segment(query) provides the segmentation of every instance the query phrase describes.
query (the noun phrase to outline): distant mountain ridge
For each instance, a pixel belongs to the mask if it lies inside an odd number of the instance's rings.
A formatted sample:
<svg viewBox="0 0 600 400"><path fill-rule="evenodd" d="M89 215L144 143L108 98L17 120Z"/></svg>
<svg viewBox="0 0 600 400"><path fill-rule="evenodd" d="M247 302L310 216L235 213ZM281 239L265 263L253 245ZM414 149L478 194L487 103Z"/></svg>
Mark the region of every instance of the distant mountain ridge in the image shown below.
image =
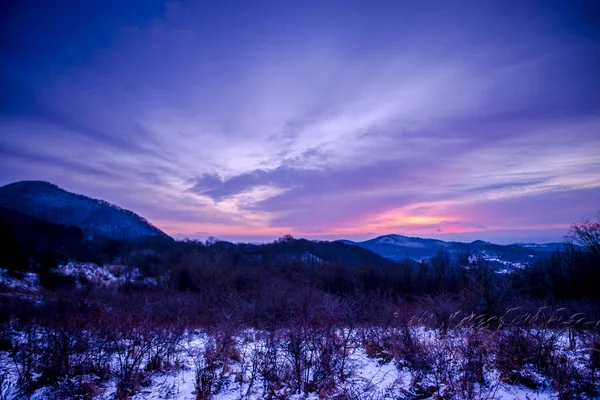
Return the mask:
<svg viewBox="0 0 600 400"><path fill-rule="evenodd" d="M122 208L107 202L67 191L54 184L43 181L22 181L13 183L0 187L0 205L52 223L77 227L81 229L88 239L101 236L119 240L137 240L150 237L170 237L145 219L131 211Z"/></svg>
<svg viewBox="0 0 600 400"><path fill-rule="evenodd" d="M489 261L516 266L521 265L546 254L552 253L561 247L562 243L531 244L533 243L501 245L479 240L468 243L450 241L448 242L436 239L419 238L393 234L380 236L363 242L354 242L347 240L342 241L347 244L353 244L370 250L391 260L398 261L406 259L424 260L433 257L442 249L455 256L461 253L467 253L475 257L480 257Z"/></svg>

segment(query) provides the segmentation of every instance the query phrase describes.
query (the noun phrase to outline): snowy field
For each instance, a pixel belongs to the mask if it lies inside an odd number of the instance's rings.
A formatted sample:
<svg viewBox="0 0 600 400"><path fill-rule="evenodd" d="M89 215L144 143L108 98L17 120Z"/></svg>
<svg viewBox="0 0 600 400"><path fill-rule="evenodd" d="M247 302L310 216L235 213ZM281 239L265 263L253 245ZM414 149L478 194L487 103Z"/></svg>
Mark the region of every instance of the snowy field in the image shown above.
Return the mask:
<svg viewBox="0 0 600 400"><path fill-rule="evenodd" d="M282 399L319 398L354 399L423 399L428 398L515 399L598 398L593 395L567 393L559 394L556 377L544 376L533 363L523 365L520 374L529 376L524 384L508 383L495 366L494 357L491 353L480 359L467 344L472 339L468 330L457 330L443 334L438 331L412 327L409 334L417 353L423 360L399 357L405 349L392 348L407 340L407 331L370 329L343 330L335 333L295 332L288 330L272 333L248 329L230 337L219 332L212 335L199 331L185 332L176 344L161 356L160 366L150 368L156 349L141 352L145 344L133 345L129 343L116 351L109 363L111 377L94 387L93 396L80 398L114 399L125 398L117 393L118 378L123 372L123 357L139 356L142 360L130 370L136 375L130 399L251 399L274 398ZM39 387L27 396L18 390L17 382L22 369L8 351L0 354L2 374L2 399L33 399L68 398L56 393L56 387ZM553 353L568 357L567 370L574 368L585 374L586 366L585 348L573 347L565 333L530 331L536 337L552 339ZM77 382L64 382L65 386L73 387L94 376L71 378ZM473 374L481 373L483 380L475 383ZM420 361L429 364L419 366Z"/></svg>
<svg viewBox="0 0 600 400"><path fill-rule="evenodd" d="M134 283L148 289L161 283L142 276L137 269L118 265L99 266L85 263L69 263L56 268L56 273L71 279L84 294L89 283L106 290L95 297L53 297L42 291L38 275L29 272L16 276L0 269L0 282L5 289L6 310L18 310L14 317L0 320L0 400L33 399L232 399L429 399L599 399L600 341L599 324L561 308L548 313L542 308L534 315L520 313L515 307L499 319L470 316L456 318L448 330L433 329L427 318L393 314L395 318L385 327L346 324L335 307L317 319L308 308L295 316L291 323L268 331L248 328L225 315L208 330L190 329L194 324L178 319L186 298L168 308L169 296L150 298L161 295L150 291L138 292L122 305L115 296L120 285Z"/></svg>

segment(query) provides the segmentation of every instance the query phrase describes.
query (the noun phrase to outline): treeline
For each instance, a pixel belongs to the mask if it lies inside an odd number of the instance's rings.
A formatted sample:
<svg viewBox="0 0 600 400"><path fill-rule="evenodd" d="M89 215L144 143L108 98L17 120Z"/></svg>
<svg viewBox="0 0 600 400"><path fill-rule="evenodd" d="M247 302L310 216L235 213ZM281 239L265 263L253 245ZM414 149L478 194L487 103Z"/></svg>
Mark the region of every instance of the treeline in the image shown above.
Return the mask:
<svg viewBox="0 0 600 400"><path fill-rule="evenodd" d="M143 276L156 278L159 285L154 288L128 283L119 288L120 292L142 295L157 291L172 296L191 295L199 312L196 318L204 325L209 325L227 316L243 323L262 328L284 325L294 321L300 309L310 307L317 312L334 299L352 309L354 323L381 324L390 318L390 310L400 307L419 307L434 313L440 325L455 311L493 316L504 314L509 308L520 307L532 311L543 305L567 306L575 312L586 312L592 319L600 316L598 258L583 249L566 246L565 250L512 273L497 273L488 261L465 254L452 258L444 251L426 262L382 263L365 263L351 268L341 262L326 262L307 255L306 251L285 251L303 247L303 243L288 239L285 243L272 244L269 252L262 254L254 248L217 241L210 243L189 242L164 252L142 251L133 253L127 261L141 271ZM67 277L47 271L40 273L41 283L50 290L72 290L76 285Z"/></svg>
<svg viewBox="0 0 600 400"><path fill-rule="evenodd" d="M144 277L156 278L159 287L150 289L129 284L121 290L157 290L167 293L184 293L196 295L207 321L217 318L224 307L238 314L243 320L274 324L292 319L298 305L308 292L313 299L330 295L358 305L355 317L366 322L376 322L382 318L377 311L402 304L422 303L434 298L452 304L451 308L469 313L500 315L510 308L530 303L536 307L540 304L576 304L587 312L594 312L600 296L600 256L595 241L600 235L597 223L576 224L562 250L511 273L499 273L490 262L465 252L453 257L442 249L436 256L426 261L393 262L361 247L337 242L323 242L295 239L289 235L266 245L236 244L211 239L205 242L164 240L158 237L136 242L119 241L100 238L88 242L77 228L51 224L25 215L12 213L8 216L0 215L0 233L8 251L3 265L16 270L31 270L39 273L43 285L50 290L73 289L75 285L72 279L53 272L53 268L72 259L102 264L109 263L125 264L138 268Z"/></svg>

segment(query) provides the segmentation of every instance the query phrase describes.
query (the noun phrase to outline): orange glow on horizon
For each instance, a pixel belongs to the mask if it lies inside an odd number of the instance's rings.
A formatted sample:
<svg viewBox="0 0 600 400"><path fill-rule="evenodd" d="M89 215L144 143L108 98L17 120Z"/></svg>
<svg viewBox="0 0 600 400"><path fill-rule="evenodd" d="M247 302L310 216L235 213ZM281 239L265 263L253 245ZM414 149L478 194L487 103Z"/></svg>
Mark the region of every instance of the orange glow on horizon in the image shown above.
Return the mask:
<svg viewBox="0 0 600 400"><path fill-rule="evenodd" d="M453 207L461 204L450 201L441 201L437 202L418 203L403 207L385 210L373 213L355 216L353 219L339 222L325 230L298 227L270 226L270 218L275 214L248 215L240 214L241 218L239 224L170 221L166 220L156 221L157 226L168 234L176 236L201 237L213 236L218 237L278 237L288 234L298 237L317 238L337 238L393 234L398 234L427 237L432 236L486 232L542 230L547 229L568 229L570 224L531 225L527 226L496 223L490 224L488 220L481 223L474 221L475 217L461 212Z"/></svg>
<svg viewBox="0 0 600 400"><path fill-rule="evenodd" d="M562 224L519 226L514 226L497 224L480 227L455 218L405 214L400 210L382 212L378 217L359 223L344 222L325 231L317 231L268 226L260 224L249 226L230 225L213 223L185 222L162 220L156 222L156 226L168 234L177 236L202 237L208 236L223 237L279 237L285 234L290 234L296 237L336 237L341 239L348 236L383 235L395 233L399 234L423 236L472 233L479 232L491 232L512 230L519 231L554 229L568 229L571 224Z"/></svg>

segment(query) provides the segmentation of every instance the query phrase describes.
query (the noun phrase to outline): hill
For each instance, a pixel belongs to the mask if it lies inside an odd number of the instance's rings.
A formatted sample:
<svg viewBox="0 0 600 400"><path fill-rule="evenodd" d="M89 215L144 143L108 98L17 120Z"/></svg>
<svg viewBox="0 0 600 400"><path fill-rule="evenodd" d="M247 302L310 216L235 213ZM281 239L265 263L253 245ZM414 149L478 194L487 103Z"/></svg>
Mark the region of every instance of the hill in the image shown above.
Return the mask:
<svg viewBox="0 0 600 400"><path fill-rule="evenodd" d="M336 263L340 263L352 268L365 264L374 265L384 265L393 263L394 262L366 248L355 246L341 242L314 241L305 239L295 239L290 237L286 238L285 237L275 242L256 246L247 246L248 252L260 255L261 259L266 261L271 259L292 258L300 259L306 262L319 263L319 262Z"/></svg>
<svg viewBox="0 0 600 400"><path fill-rule="evenodd" d="M479 240L468 243L458 242L448 242L440 240L405 236L395 234L391 234L360 242L343 241L343 243L356 245L365 248L391 260L399 261L407 259L424 260L433 257L442 249L452 256L456 256L460 254L466 254L472 257L478 257L494 263L515 267L528 263L542 256L548 255L561 248L562 244L558 243L536 244L519 244L501 245Z"/></svg>
<svg viewBox="0 0 600 400"><path fill-rule="evenodd" d="M40 181L22 181L0 187L0 206L15 210L51 223L69 226L74 226L82 230L87 239L92 239L99 236L120 240L134 241L150 237L170 238L166 234L135 213L104 201L95 199L79 194L69 192L51 183Z"/></svg>

